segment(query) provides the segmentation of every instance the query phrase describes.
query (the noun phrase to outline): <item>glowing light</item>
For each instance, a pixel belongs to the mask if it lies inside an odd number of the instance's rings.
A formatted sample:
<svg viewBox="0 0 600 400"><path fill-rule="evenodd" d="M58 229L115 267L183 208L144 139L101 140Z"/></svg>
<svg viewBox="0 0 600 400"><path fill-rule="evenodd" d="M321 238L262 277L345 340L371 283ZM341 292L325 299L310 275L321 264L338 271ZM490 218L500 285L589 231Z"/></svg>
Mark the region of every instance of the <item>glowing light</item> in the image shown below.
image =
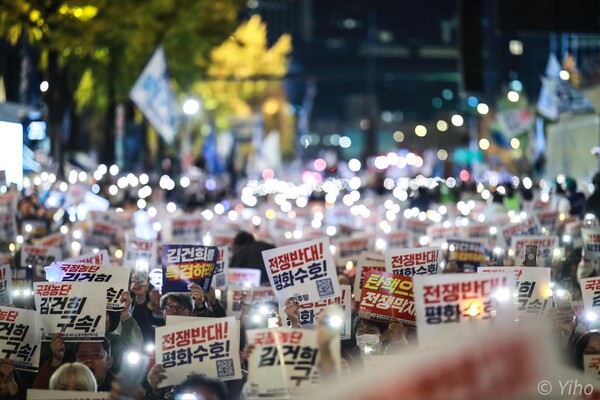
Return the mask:
<svg viewBox="0 0 600 400"><path fill-rule="evenodd" d="M531 189L533 184L532 180L528 177L525 177L523 180L523 185L525 189Z"/></svg>
<svg viewBox="0 0 600 400"><path fill-rule="evenodd" d="M191 182L189 178L190 177L184 176L180 178L180 186L184 188L190 187L189 186Z"/></svg>
<svg viewBox="0 0 600 400"><path fill-rule="evenodd" d="M395 141L399 143L404 141L405 137L404 133L401 131L395 131L393 135L394 142Z"/></svg>
<svg viewBox="0 0 600 400"><path fill-rule="evenodd" d="M316 159L313 164L315 169L315 170L320 172L325 170L327 165L326 166L326 162L324 159L318 158L320 159Z"/></svg>
<svg viewBox="0 0 600 400"><path fill-rule="evenodd" d="M589 322L593 322L597 320L598 317L596 316L598 315L593 312L590 312L586 313L586 318Z"/></svg>
<svg viewBox="0 0 600 400"><path fill-rule="evenodd" d="M478 312L477 304L473 303L469 306L468 312L471 317L473 317L477 316Z"/></svg>
<svg viewBox="0 0 600 400"><path fill-rule="evenodd" d="M470 179L470 175L469 171L463 169L460 173L459 176L459 178L462 180L460 181L466 182Z"/></svg>
<svg viewBox="0 0 600 400"><path fill-rule="evenodd" d="M569 71L565 70L561 70L559 73L560 80L561 79L566 81L570 79L570 75Z"/></svg>
<svg viewBox="0 0 600 400"><path fill-rule="evenodd" d="M516 102L519 101L520 97L519 93L513 90L510 90L507 95L507 99L512 102Z"/></svg>
<svg viewBox="0 0 600 400"><path fill-rule="evenodd" d="M115 252L115 257L119 259L123 257L123 250L119 249L118 248Z"/></svg>
<svg viewBox="0 0 600 400"><path fill-rule="evenodd" d="M506 288L500 288L495 292L494 297L500 302L505 302L510 300L511 296L511 292ZM470 315L474 316L473 315L469 309L469 311Z"/></svg>
<svg viewBox="0 0 600 400"><path fill-rule="evenodd" d="M188 115L192 115L196 114L199 110L200 108L200 104L197 100L193 99L187 99L183 104L182 108L184 113Z"/></svg>
<svg viewBox="0 0 600 400"><path fill-rule="evenodd" d="M356 172L360 171L361 167L362 166L360 161L358 159L354 158L348 161L348 167L351 171Z"/></svg>
<svg viewBox="0 0 600 400"><path fill-rule="evenodd" d="M427 130L425 126L421 125L417 125L415 128L415 134L420 137L422 137L426 136L427 132Z"/></svg>
<svg viewBox="0 0 600 400"><path fill-rule="evenodd" d="M547 297L551 297L553 296L553 292L552 288L548 287L549 288L546 288L545 292L545 296Z"/></svg>
<svg viewBox="0 0 600 400"><path fill-rule="evenodd" d="M41 92L45 92L49 89L49 85L48 81L42 81L40 84L40 90Z"/></svg>
<svg viewBox="0 0 600 400"><path fill-rule="evenodd" d="M512 148L515 149L519 149L520 145L520 142L518 138L512 138L510 142Z"/></svg>
<svg viewBox="0 0 600 400"><path fill-rule="evenodd" d="M484 151L489 149L490 145L489 139L483 138L479 140L479 147Z"/></svg>
<svg viewBox="0 0 600 400"><path fill-rule="evenodd" d="M440 132L444 132L448 130L448 126L449 127L447 122L443 120L439 120L436 125L437 128Z"/></svg>
<svg viewBox="0 0 600 400"><path fill-rule="evenodd" d="M175 203L171 202L169 202L166 206L167 211L170 213L174 213L176 211L177 207Z"/></svg>
<svg viewBox="0 0 600 400"><path fill-rule="evenodd" d="M263 170L262 175L263 179L266 180L273 179L275 175L275 172L270 168L265 168L267 169Z"/></svg>
<svg viewBox="0 0 600 400"><path fill-rule="evenodd" d="M112 176L116 176L119 172L119 167L116 165L112 165L109 170L109 172Z"/></svg>
<svg viewBox="0 0 600 400"><path fill-rule="evenodd" d="M489 106L487 104L483 103L479 103L477 106L477 110L481 115L485 115L488 114L489 110Z"/></svg>
<svg viewBox="0 0 600 400"><path fill-rule="evenodd" d="M354 267L353 261L350 260L346 263L345 268L348 272L349 271L353 269Z"/></svg>
<svg viewBox="0 0 600 400"><path fill-rule="evenodd" d="M463 117L460 115L456 114L451 117L451 121L454 126L459 127L463 125L464 121Z"/></svg>

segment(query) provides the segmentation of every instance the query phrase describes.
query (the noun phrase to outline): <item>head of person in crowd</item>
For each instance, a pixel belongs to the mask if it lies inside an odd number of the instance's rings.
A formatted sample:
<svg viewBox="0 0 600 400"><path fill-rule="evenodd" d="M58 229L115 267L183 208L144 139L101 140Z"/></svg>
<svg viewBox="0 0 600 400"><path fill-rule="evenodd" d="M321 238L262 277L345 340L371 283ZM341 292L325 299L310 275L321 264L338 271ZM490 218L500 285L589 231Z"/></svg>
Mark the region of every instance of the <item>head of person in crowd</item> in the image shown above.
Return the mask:
<svg viewBox="0 0 600 400"><path fill-rule="evenodd" d="M381 353L383 349L383 344L384 334L388 327L386 323L372 321L362 318L357 318L354 323L353 330L355 334L357 347L358 346L363 353Z"/></svg>
<svg viewBox="0 0 600 400"><path fill-rule="evenodd" d="M106 333L110 333L115 331L119 325L121 318L121 311L112 311L112 310L106 312L106 325L105 327Z"/></svg>
<svg viewBox="0 0 600 400"><path fill-rule="evenodd" d="M167 293L161 297L160 302L160 309L162 310L165 320L167 316L193 316L194 305L193 301L191 297L188 293Z"/></svg>
<svg viewBox="0 0 600 400"><path fill-rule="evenodd" d="M174 396L175 400L193 398L205 400L228 400L228 394L225 386L221 381L204 377L199 375L191 375L174 389Z"/></svg>
<svg viewBox="0 0 600 400"><path fill-rule="evenodd" d="M78 342L75 348L75 360L78 362L83 364L89 368L96 379L97 385L100 388L104 388L109 387L110 374L109 370L113 364L113 360L111 352L111 343L107 338L103 338L102 342Z"/></svg>
<svg viewBox="0 0 600 400"><path fill-rule="evenodd" d="M575 344L573 353L575 366L582 370L584 369L584 355L591 355L600 354L600 331L592 330L593 331L588 331L581 335Z"/></svg>
<svg viewBox="0 0 600 400"><path fill-rule="evenodd" d="M98 386L94 375L88 366L79 362L72 363L66 363L60 366L52 375L49 382L49 390L74 391L83 391L96 392Z"/></svg>
<svg viewBox="0 0 600 400"><path fill-rule="evenodd" d="M233 245L233 250L234 252L242 246L246 244L251 243L256 241L256 239L253 234L250 233L246 231L239 231L234 238Z"/></svg>

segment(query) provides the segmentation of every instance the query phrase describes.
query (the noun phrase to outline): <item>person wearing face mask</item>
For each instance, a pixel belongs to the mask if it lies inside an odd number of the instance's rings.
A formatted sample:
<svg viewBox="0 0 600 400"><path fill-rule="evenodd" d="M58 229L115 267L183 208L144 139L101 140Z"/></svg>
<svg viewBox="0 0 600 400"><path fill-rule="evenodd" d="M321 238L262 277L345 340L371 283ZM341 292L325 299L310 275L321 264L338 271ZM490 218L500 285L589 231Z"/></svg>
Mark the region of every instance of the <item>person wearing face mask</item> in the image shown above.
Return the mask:
<svg viewBox="0 0 600 400"><path fill-rule="evenodd" d="M394 321L390 323L377 322L358 317L355 321L353 329L356 340L356 347L350 351L349 358L353 361L359 361L366 355L380 355L398 352L408 347L408 343L405 336L404 327L402 323L398 321Z"/></svg>

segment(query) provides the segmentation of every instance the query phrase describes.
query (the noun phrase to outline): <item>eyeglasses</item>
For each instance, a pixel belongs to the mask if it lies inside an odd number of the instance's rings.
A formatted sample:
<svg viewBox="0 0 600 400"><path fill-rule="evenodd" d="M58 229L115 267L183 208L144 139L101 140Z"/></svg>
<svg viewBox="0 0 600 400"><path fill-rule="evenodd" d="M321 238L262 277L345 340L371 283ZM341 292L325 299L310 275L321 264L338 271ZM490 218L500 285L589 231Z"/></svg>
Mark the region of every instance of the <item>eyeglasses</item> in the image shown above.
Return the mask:
<svg viewBox="0 0 600 400"><path fill-rule="evenodd" d="M163 309L164 311L171 312L171 311L175 312L179 312L187 310L189 310L190 309L180 305L165 305Z"/></svg>

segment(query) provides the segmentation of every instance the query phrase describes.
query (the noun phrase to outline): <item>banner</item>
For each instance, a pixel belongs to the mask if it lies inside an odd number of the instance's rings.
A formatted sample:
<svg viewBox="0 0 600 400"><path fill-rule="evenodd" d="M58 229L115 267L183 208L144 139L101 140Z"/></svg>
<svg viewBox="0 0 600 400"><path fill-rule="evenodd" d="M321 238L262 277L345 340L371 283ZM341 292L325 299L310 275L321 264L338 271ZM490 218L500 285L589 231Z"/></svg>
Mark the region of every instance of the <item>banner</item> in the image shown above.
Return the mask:
<svg viewBox="0 0 600 400"><path fill-rule="evenodd" d="M534 245L538 247L537 258L538 266L549 267L553 264L554 253L554 249L558 247L559 242L557 236L547 236L540 235L536 236L518 236L512 239L511 248L514 255L515 265L522 265L525 260L525 250L527 245Z"/></svg>
<svg viewBox="0 0 600 400"><path fill-rule="evenodd" d="M340 334L340 339L350 339L352 326L351 311L352 307L351 302L351 289L349 285L340 285L341 291L341 296L313 302L299 302L299 322L302 328L316 328L317 324L317 318L318 314L333 304L338 304L342 307L343 313L343 325L339 328ZM289 319L287 317L284 310L284 303L279 303L279 313L282 318L284 326L288 326Z"/></svg>
<svg viewBox="0 0 600 400"><path fill-rule="evenodd" d="M171 222L171 241L193 241L202 242L204 226L204 219L199 216L193 216L188 215L184 216L173 218Z"/></svg>
<svg viewBox="0 0 600 400"><path fill-rule="evenodd" d="M209 291L213 274L217 260L218 250L215 246L188 245L178 244L165 244L163 247L162 259L163 277L163 293L174 292L187 292L190 284L195 283L200 285L205 292Z"/></svg>
<svg viewBox="0 0 600 400"><path fill-rule="evenodd" d="M0 307L0 357L4 359L9 358L12 362L15 369L36 372L39 366L40 351L41 345L41 329L37 311L8 307Z"/></svg>
<svg viewBox="0 0 600 400"><path fill-rule="evenodd" d="M287 298L296 298L299 302L306 301L315 301L331 297L335 297L341 295L337 275L336 266L332 259L329 249L329 238L319 239L264 251L262 253L270 282L280 302L284 302ZM303 297L306 294L308 298Z"/></svg>
<svg viewBox="0 0 600 400"><path fill-rule="evenodd" d="M277 302L273 289L265 286L261 287L253 287L233 286L229 285L227 289L227 307L226 314L229 316L234 316L238 319L240 318L242 311L242 303L241 303L243 294L246 293L246 300L250 306L260 302Z"/></svg>
<svg viewBox="0 0 600 400"><path fill-rule="evenodd" d="M367 235L362 235L359 237L339 238L331 243L336 247L335 256L336 264L341 266L346 264L347 261L356 261L362 252L371 250L371 236Z"/></svg>
<svg viewBox="0 0 600 400"><path fill-rule="evenodd" d="M516 288L516 296L515 300L518 308L518 318L521 319L546 315L546 313L552 306L550 279L550 268L526 267L480 267L477 272L480 273L513 273L515 278Z"/></svg>
<svg viewBox="0 0 600 400"><path fill-rule="evenodd" d="M407 249L390 249L385 252L385 261L386 271L399 275L411 277L417 275L436 274L440 269L439 265L442 259L441 249L437 248L411 248Z"/></svg>
<svg viewBox="0 0 600 400"><path fill-rule="evenodd" d="M156 362L162 364L166 371L167 378L161 382L159 387L163 387L180 384L189 374L200 374L223 381L241 379L241 372L239 352L239 325L233 316L225 318L199 318L195 321L156 328Z"/></svg>
<svg viewBox="0 0 600 400"><path fill-rule="evenodd" d="M69 263L59 262L58 266L62 271L61 275L62 277L61 282L83 282L106 283L106 309L109 311L123 311L123 304L120 302L123 292L128 290L131 270L129 268L118 266L107 266L88 264Z"/></svg>
<svg viewBox="0 0 600 400"><path fill-rule="evenodd" d="M217 260L213 276L213 287L218 288L223 288L228 285L227 280L229 265L229 250L227 246L218 246L217 249Z"/></svg>
<svg viewBox="0 0 600 400"><path fill-rule="evenodd" d="M415 325L416 321L416 317L412 278L401 275L396 275L386 272L369 270L367 280L364 285L360 299L358 310L358 317L389 323L398 320L411 325Z"/></svg>
<svg viewBox="0 0 600 400"><path fill-rule="evenodd" d="M62 259L63 263L82 264L107 265L108 265L109 261L109 255L106 249L99 250L101 251L86 254L75 257L68 258L63 260Z"/></svg>
<svg viewBox="0 0 600 400"><path fill-rule="evenodd" d="M515 285L513 276L505 273L499 274L483 274L466 273L462 274L428 275L423 276L419 275L413 277L418 341L420 346L435 346L440 344L440 338L463 338L476 333L481 329L487 329L494 319L496 327L498 320L512 320L512 295Z"/></svg>
<svg viewBox="0 0 600 400"><path fill-rule="evenodd" d="M367 270L371 269L381 271L386 271L385 262L385 258L380 255L376 253L371 253L363 252L360 256L358 260L355 272L354 285L354 291L355 301L358 301L361 297L361 290L367 277Z"/></svg>
<svg viewBox="0 0 600 400"><path fill-rule="evenodd" d="M515 108L506 110L496 113L496 119L499 124L502 131L505 136L510 139L515 137L522 133L529 131L533 126L535 119L534 113L524 106L520 108Z"/></svg>
<svg viewBox="0 0 600 400"><path fill-rule="evenodd" d="M581 229L582 236L584 247L583 246L585 258L597 261L600 260L600 229Z"/></svg>
<svg viewBox="0 0 600 400"><path fill-rule="evenodd" d="M261 283L261 270L252 268L229 268L227 272L227 282L229 286L259 287Z"/></svg>
<svg viewBox="0 0 600 400"><path fill-rule="evenodd" d="M395 231L388 234L384 236L384 240L386 240L387 245L386 249L399 248L405 248L412 247L413 243L413 233L407 230L398 230L400 231Z"/></svg>
<svg viewBox="0 0 600 400"><path fill-rule="evenodd" d="M10 265L0 265L0 305L4 305L8 306L13 304L13 294L12 281L13 281L11 268Z"/></svg>
<svg viewBox="0 0 600 400"><path fill-rule="evenodd" d="M98 339L104 336L106 320L106 292L104 284L98 284L78 282L44 283L34 283L34 297L36 308L40 316L40 324L44 330L44 338L48 340L56 333L62 333L65 341L77 341Z"/></svg>
<svg viewBox="0 0 600 400"><path fill-rule="evenodd" d="M33 281L41 281L45 280L45 272L43 268L62 258L62 250L58 247L53 247L30 245L24 244L21 249L21 267L26 268L28 267L33 269Z"/></svg>
<svg viewBox="0 0 600 400"><path fill-rule="evenodd" d="M91 248L106 249L113 245L118 245L119 241L122 236L122 229L114 223L110 223L98 221L92 222L92 227L90 231L84 234L84 243L86 247Z"/></svg>
<svg viewBox="0 0 600 400"><path fill-rule="evenodd" d="M156 266L156 256L157 252L155 240L148 240L131 236L126 234L125 243L124 259L123 264L128 267L135 270L138 266L147 264L148 270L149 271L153 270Z"/></svg>
<svg viewBox="0 0 600 400"><path fill-rule="evenodd" d="M537 221L535 217L530 217L517 223L503 226L499 231L507 246L510 246L511 244L512 237L517 236L530 235L534 235L539 233L539 227Z"/></svg>
<svg viewBox="0 0 600 400"><path fill-rule="evenodd" d="M248 343L256 347L248 359L248 386L250 398L308 398L320 388L319 357L319 348L317 342L317 332L313 330L294 330L293 329L259 329L247 331Z"/></svg>
<svg viewBox="0 0 600 400"><path fill-rule="evenodd" d="M170 86L166 59L163 47L159 46L154 53L148 63L135 83L129 94L131 99L161 136L167 144L172 144L179 130L179 121L180 117L179 106L174 92Z"/></svg>
<svg viewBox="0 0 600 400"><path fill-rule="evenodd" d="M478 240L451 239L447 241L448 245L448 262L452 261L456 263L457 272L476 272L480 265L489 261L489 257L485 245Z"/></svg>
<svg viewBox="0 0 600 400"><path fill-rule="evenodd" d="M462 232L462 228L457 226L451 226L433 225L426 228L426 236L428 236L431 242L442 241L451 238L455 238L460 236Z"/></svg>
<svg viewBox="0 0 600 400"><path fill-rule="evenodd" d="M109 400L109 392L96 392L74 391L53 390L33 389L27 389L27 399L30 400Z"/></svg>

